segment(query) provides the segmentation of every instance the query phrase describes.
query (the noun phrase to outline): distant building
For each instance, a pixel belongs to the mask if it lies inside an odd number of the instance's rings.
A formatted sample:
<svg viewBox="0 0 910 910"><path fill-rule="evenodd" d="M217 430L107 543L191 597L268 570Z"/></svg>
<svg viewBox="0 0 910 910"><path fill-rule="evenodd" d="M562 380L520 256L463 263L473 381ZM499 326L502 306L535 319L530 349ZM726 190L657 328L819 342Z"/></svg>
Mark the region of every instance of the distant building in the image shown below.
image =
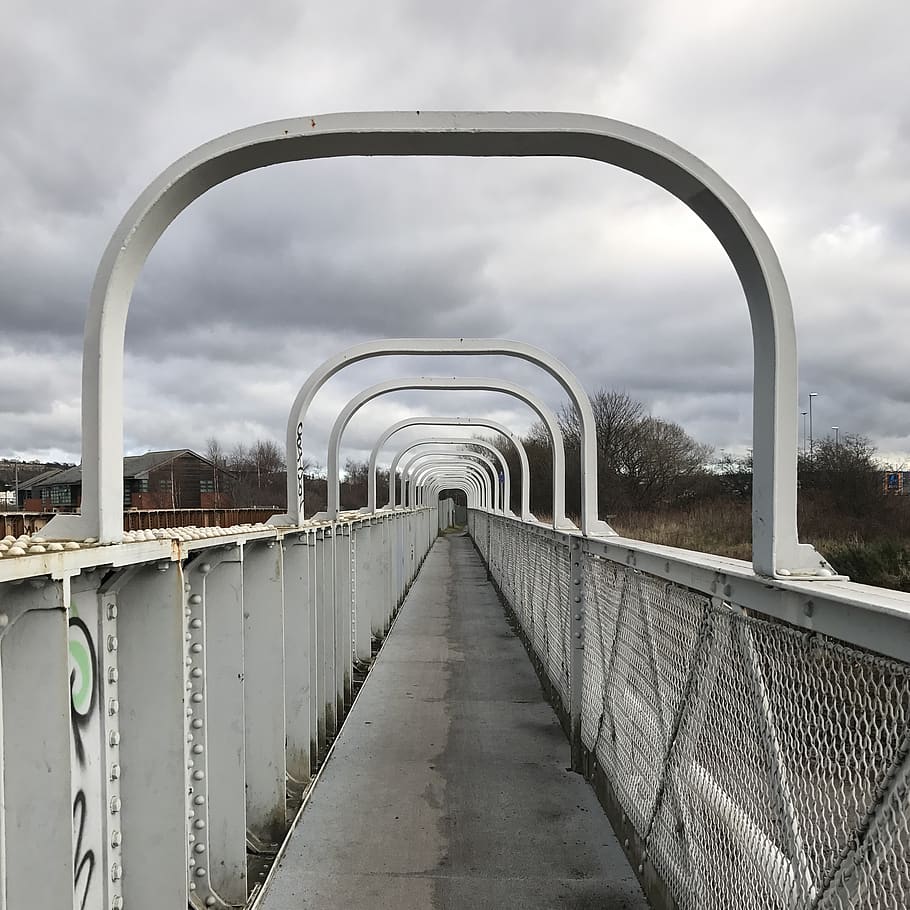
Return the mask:
<svg viewBox="0 0 910 910"><path fill-rule="evenodd" d="M898 495L910 495L910 471L890 471L883 474L883 491L885 494Z"/></svg>
<svg viewBox="0 0 910 910"><path fill-rule="evenodd" d="M231 505L227 491L232 475L190 449L150 452L137 456L128 456L123 459L124 475L124 508L159 509L222 508ZM81 465L60 471L49 472L29 481L27 501L34 503L40 499L41 511L74 511L81 505L82 483Z"/></svg>

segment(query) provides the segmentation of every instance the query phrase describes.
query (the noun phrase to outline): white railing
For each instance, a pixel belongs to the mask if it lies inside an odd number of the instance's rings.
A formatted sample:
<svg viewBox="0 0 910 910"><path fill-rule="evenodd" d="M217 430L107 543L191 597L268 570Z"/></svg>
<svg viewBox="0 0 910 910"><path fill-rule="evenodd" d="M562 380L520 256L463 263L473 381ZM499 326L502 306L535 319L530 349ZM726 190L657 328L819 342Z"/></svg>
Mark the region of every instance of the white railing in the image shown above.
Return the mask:
<svg viewBox="0 0 910 910"><path fill-rule="evenodd" d="M800 908L902 908L910 906L910 595L840 581L787 583L756 576L748 563L623 539L592 539L470 509L469 530L497 585L520 623L525 641L573 740L573 761L591 778L654 904L704 910Z"/></svg>
<svg viewBox="0 0 910 910"><path fill-rule="evenodd" d="M256 889L293 816L293 811L351 702L355 673L370 661L373 641L382 638L439 529L436 508L343 518L288 530L261 526L134 533L131 542L0 558L0 691L2 695L2 769L0 793L0 907L89 910L243 906Z"/></svg>

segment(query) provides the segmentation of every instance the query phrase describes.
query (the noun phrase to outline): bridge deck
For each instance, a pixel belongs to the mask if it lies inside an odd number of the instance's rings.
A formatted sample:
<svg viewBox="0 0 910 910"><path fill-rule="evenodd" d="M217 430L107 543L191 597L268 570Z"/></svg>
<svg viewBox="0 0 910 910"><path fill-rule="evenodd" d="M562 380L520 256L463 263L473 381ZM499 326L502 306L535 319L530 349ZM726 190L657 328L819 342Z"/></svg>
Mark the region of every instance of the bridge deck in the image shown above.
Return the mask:
<svg viewBox="0 0 910 910"><path fill-rule="evenodd" d="M402 910L436 908L645 908L647 904L590 786L569 770L569 746L542 692L524 648L507 624L502 607L467 536L449 536L437 540L342 731L262 905L264 910L396 907Z"/></svg>

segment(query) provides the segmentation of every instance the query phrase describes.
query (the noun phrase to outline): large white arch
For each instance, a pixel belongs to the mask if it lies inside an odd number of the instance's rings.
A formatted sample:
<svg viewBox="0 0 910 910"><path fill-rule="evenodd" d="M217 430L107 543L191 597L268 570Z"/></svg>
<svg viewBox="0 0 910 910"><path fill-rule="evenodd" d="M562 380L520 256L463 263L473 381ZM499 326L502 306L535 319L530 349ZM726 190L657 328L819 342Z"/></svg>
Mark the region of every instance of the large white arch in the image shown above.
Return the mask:
<svg viewBox="0 0 910 910"><path fill-rule="evenodd" d="M304 512L303 459L303 437L307 410L318 391L330 378L346 367L372 358L394 355L493 355L520 359L539 367L558 381L569 397L579 417L581 452L581 526L584 533L611 534L611 528L598 520L597 485L597 447L595 419L589 397L580 381L566 365L547 352L526 343L495 339L437 338L371 340L349 348L328 359L313 371L301 388L292 406L287 424L288 504L288 522L295 526ZM289 471L292 463L296 465L296 472Z"/></svg>
<svg viewBox="0 0 910 910"><path fill-rule="evenodd" d="M425 451L412 454L404 464L401 472L403 480L407 485L412 470L416 471L418 465L423 465L427 459L439 455L449 457L453 456L464 461L474 461L486 466L490 471L491 493L490 507L495 512L502 512L500 492L497 480L498 473L494 462L488 457L478 452L468 451L453 451L453 446L444 444L428 447ZM413 495L413 488L417 482L415 475L408 495L407 508L412 508L416 505Z"/></svg>
<svg viewBox="0 0 910 910"><path fill-rule="evenodd" d="M376 509L377 465L378 457L382 448L393 435L403 429L415 426L470 426L492 430L509 439L517 451L522 473L520 516L523 521L536 520L530 511L530 467L526 449L520 437L503 424L486 418L458 417L414 417L401 420L389 427L378 439L371 452L368 474L368 501L366 511L373 513ZM389 504L394 507L395 493L394 476L390 471L389 480Z"/></svg>
<svg viewBox="0 0 910 910"><path fill-rule="evenodd" d="M552 444L553 518L555 527L570 529L575 527L565 516L565 453L562 434L555 414L540 397L519 385L506 380L484 378L412 377L381 382L360 393L349 401L338 415L330 433L327 456L327 508L323 516L333 521L337 516L340 491L338 476L341 438L345 428L355 413L365 404L377 397L390 392L413 389L424 390L474 390L502 392L527 403L546 426ZM270 521L280 524L288 516L280 516Z"/></svg>
<svg viewBox="0 0 910 910"><path fill-rule="evenodd" d="M493 454L499 463L500 469L503 476L502 509L505 514L512 514L509 504L511 497L511 474L508 463L503 454L494 444L481 440L477 440L467 436L456 437L430 436L410 441L407 445L396 453L391 464L390 477L394 477L398 466L406 453L419 446L433 445L438 446L452 445L465 446L476 446L487 450ZM413 498L406 498L406 486L407 480L404 470L401 474L401 488L400 501L402 505L408 506L413 504ZM396 504L393 499L389 501L389 507L394 508ZM389 484L393 489L395 484ZM494 476L498 473L494 470Z"/></svg>
<svg viewBox="0 0 910 910"><path fill-rule="evenodd" d="M557 156L597 160L637 173L678 197L709 227L727 253L743 285L752 323L754 358L753 433L753 562L757 573L816 576L832 571L811 545L798 544L796 524L797 364L795 329L789 291L775 251L759 223L741 197L702 161L664 137L619 121L582 114L511 112L428 112L413 111L322 115L270 122L229 133L194 149L164 170L136 199L111 237L98 267L90 299L83 356L82 419L83 510L80 516L57 515L42 531L49 538L95 537L106 543L122 540L123 362L126 319L135 283L150 252L163 232L190 203L213 187L237 175L276 163L343 156Z"/></svg>

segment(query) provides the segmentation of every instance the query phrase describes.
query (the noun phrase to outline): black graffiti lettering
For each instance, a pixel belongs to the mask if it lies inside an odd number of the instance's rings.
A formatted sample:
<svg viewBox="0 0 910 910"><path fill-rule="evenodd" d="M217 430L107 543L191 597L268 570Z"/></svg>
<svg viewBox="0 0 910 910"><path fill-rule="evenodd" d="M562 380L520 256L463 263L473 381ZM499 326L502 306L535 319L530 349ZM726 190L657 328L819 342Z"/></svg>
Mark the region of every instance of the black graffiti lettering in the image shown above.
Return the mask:
<svg viewBox="0 0 910 910"><path fill-rule="evenodd" d="M95 865L95 856L94 851L90 849L82 854L82 844L87 816L86 798L83 790L79 790L75 797L73 805L73 829L76 840L74 851L74 895L76 895L80 881L85 871L85 878L84 889L80 906L80 910L85 910ZM78 813L78 830L77 827L77 811Z"/></svg>

